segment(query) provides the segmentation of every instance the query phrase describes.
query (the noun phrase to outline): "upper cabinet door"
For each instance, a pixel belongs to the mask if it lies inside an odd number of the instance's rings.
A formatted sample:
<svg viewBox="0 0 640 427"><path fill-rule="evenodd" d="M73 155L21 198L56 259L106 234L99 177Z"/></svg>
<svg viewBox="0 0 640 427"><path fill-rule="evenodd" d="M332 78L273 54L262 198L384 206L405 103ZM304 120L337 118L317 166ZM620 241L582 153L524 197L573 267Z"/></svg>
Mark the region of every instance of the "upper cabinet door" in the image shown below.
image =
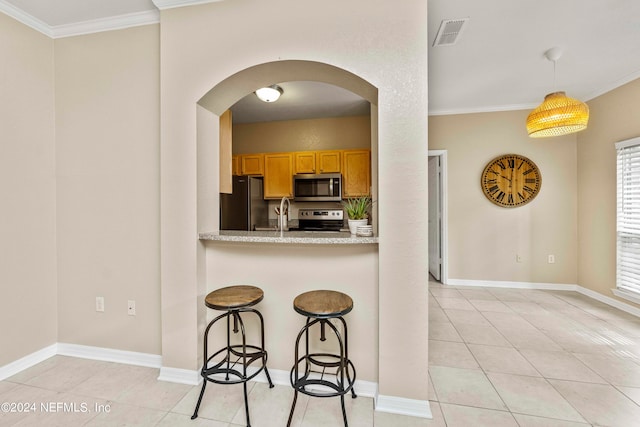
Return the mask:
<svg viewBox="0 0 640 427"><path fill-rule="evenodd" d="M295 152L294 155L295 174L316 174L316 158L315 151L305 151L303 152Z"/></svg>
<svg viewBox="0 0 640 427"><path fill-rule="evenodd" d="M232 174L235 175L242 175L241 164L241 156L237 155L233 155L235 156L232 156Z"/></svg>
<svg viewBox="0 0 640 427"><path fill-rule="evenodd" d="M293 197L293 157L292 153L275 153L273 154L264 154L264 199L278 199L284 197Z"/></svg>
<svg viewBox="0 0 640 427"><path fill-rule="evenodd" d="M356 197L370 195L371 179L370 150L347 150L342 152L343 198Z"/></svg>
<svg viewBox="0 0 640 427"><path fill-rule="evenodd" d="M264 175L264 154L246 154L241 156L241 167L243 175L257 175L261 176Z"/></svg>
<svg viewBox="0 0 640 427"><path fill-rule="evenodd" d="M318 173L341 173L341 155L340 151L317 151L317 166Z"/></svg>
<svg viewBox="0 0 640 427"><path fill-rule="evenodd" d="M232 193L232 177L233 173L232 156L232 114L231 110L227 110L220 116L219 121L219 177L220 193Z"/></svg>

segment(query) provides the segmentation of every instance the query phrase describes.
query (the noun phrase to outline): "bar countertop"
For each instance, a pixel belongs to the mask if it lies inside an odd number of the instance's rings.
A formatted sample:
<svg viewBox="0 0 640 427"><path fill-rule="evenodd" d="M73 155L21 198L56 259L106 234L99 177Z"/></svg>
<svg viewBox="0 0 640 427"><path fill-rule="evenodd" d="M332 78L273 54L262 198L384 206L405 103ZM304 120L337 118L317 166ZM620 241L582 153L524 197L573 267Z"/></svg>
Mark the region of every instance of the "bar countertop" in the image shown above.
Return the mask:
<svg viewBox="0 0 640 427"><path fill-rule="evenodd" d="M199 233L199 240L230 242L259 243L305 244L327 244L331 245L354 244L378 244L378 237L374 236L369 237L353 236L348 232L300 231L286 231L282 232L278 231L241 231L221 230L218 232L203 232Z"/></svg>

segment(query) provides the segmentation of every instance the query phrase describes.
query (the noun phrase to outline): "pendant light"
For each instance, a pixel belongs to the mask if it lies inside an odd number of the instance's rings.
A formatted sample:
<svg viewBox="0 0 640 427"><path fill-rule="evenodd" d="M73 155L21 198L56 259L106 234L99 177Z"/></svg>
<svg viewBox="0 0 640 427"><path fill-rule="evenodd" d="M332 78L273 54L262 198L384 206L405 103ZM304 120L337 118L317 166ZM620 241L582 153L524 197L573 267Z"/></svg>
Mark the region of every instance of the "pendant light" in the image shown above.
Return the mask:
<svg viewBox="0 0 640 427"><path fill-rule="evenodd" d="M277 101L282 94L283 90L280 86L276 85L271 85L271 86L260 88L255 91L256 96L261 100L268 103Z"/></svg>
<svg viewBox="0 0 640 427"><path fill-rule="evenodd" d="M587 105L580 101L566 96L565 92L561 91L557 91L546 95L541 105L532 111L529 115L526 122L527 131L530 137L536 138L558 136L577 132L586 129L589 118L589 109ZM555 88L556 66L556 61L562 56L562 50L556 47L545 52L545 57L554 63L554 86Z"/></svg>

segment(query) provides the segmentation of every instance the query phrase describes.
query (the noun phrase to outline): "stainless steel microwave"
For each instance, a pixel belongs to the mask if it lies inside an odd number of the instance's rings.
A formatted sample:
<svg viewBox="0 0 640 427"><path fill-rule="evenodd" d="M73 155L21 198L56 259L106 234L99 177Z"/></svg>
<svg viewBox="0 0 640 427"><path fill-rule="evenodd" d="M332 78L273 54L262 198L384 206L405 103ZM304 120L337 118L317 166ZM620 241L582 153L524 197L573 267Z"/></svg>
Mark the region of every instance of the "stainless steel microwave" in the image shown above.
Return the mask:
<svg viewBox="0 0 640 427"><path fill-rule="evenodd" d="M294 198L295 201L341 201L342 197L342 177L340 173L333 173L329 174L303 174L293 175Z"/></svg>

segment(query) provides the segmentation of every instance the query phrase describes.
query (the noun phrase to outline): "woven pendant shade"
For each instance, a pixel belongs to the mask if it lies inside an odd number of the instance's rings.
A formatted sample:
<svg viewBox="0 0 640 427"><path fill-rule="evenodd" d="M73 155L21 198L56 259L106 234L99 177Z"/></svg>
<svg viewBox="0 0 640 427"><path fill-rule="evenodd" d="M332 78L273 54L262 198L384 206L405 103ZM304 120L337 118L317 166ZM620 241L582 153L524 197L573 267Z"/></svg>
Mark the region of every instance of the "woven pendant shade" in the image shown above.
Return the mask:
<svg viewBox="0 0 640 427"><path fill-rule="evenodd" d="M534 138L558 136L573 133L586 129L589 118L589 109L586 104L575 99L567 97L564 92L555 92L545 96L545 98L541 105L531 112L527 118L526 125L529 136Z"/></svg>

